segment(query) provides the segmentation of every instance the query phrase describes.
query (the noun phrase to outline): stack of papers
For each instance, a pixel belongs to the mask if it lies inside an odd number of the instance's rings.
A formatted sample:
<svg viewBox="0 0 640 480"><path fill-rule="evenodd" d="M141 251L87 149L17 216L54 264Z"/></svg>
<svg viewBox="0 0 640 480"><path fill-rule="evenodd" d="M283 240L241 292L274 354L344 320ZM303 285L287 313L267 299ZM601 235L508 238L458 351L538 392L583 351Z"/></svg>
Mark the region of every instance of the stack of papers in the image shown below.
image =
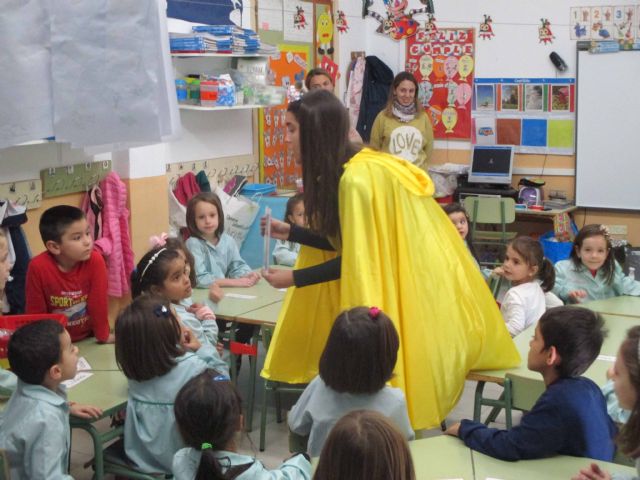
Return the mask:
<svg viewBox="0 0 640 480"><path fill-rule="evenodd" d="M191 27L195 34L205 34L216 39L222 38L231 41L231 46L230 48L233 53L244 54L256 54L259 52L261 45L259 37L255 31L239 27L235 25L205 25Z"/></svg>
<svg viewBox="0 0 640 480"><path fill-rule="evenodd" d="M188 34L170 33L170 48L172 53L232 53L232 38L229 36L217 36L204 33L200 34Z"/></svg>

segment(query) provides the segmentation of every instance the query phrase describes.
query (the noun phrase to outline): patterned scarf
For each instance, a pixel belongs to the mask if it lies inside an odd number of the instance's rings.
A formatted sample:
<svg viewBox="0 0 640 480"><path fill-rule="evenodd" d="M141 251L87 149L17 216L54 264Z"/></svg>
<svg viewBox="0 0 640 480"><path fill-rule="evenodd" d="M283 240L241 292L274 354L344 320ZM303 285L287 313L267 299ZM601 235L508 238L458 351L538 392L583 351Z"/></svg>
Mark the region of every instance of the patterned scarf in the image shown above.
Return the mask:
<svg viewBox="0 0 640 480"><path fill-rule="evenodd" d="M413 102L407 106L400 104L396 98L393 104L392 111L394 115L400 122L407 123L411 121L415 118L417 112L416 109L415 102Z"/></svg>

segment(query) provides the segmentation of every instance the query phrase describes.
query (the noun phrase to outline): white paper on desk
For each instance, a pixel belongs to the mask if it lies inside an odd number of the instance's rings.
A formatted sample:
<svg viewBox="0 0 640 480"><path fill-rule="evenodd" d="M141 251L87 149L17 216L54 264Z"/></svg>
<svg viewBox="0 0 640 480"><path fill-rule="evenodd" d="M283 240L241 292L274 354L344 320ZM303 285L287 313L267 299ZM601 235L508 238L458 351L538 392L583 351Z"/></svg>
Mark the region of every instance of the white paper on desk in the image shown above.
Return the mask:
<svg viewBox="0 0 640 480"><path fill-rule="evenodd" d="M70 389L88 378L94 374L90 371L91 367L87 360L83 357L78 358L77 375L72 379L62 382L62 384L66 386L67 389Z"/></svg>
<svg viewBox="0 0 640 480"><path fill-rule="evenodd" d="M265 230L263 238L263 269L266 273L269 269L270 263L270 255L271 223L271 211L270 207L265 207Z"/></svg>
<svg viewBox="0 0 640 480"><path fill-rule="evenodd" d="M253 295L249 295L233 293L226 293L224 297L229 298L244 299L249 300L257 298L257 296Z"/></svg>
<svg viewBox="0 0 640 480"><path fill-rule="evenodd" d="M597 360L599 360L611 362L615 362L616 357L615 356L605 355L598 355Z"/></svg>
<svg viewBox="0 0 640 480"><path fill-rule="evenodd" d="M84 371L88 371L92 370L92 368L89 363L86 359L85 357L79 357L77 367L77 371L79 372Z"/></svg>

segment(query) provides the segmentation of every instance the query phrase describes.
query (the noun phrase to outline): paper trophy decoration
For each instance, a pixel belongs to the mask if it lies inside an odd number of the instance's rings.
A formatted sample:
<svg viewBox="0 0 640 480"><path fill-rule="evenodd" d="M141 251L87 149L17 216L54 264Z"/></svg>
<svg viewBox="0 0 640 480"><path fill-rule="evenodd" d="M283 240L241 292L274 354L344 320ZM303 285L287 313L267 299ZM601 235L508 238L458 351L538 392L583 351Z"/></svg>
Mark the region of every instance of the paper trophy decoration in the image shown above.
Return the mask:
<svg viewBox="0 0 640 480"><path fill-rule="evenodd" d="M545 45L548 43L553 43L554 36L550 28L551 24L549 20L545 18L540 18L541 25L538 29L539 37L539 43L544 43Z"/></svg>
<svg viewBox="0 0 640 480"><path fill-rule="evenodd" d="M333 23L331 15L328 11L323 11L317 18L316 41L318 48L318 53L321 55L327 54L331 55L335 51L332 45L333 33Z"/></svg>
<svg viewBox="0 0 640 480"><path fill-rule="evenodd" d="M363 13L376 19L379 23L376 32L387 36L395 40L401 40L415 35L419 27L419 23L413 19L413 15L420 13L433 13L434 9L432 0L419 0L425 6L423 7L406 11L408 0L383 0L386 8L386 17L376 12L369 11L372 2L368 0L364 0L363 7Z"/></svg>
<svg viewBox="0 0 640 480"><path fill-rule="evenodd" d="M337 19L336 17L335 24L337 29L339 33L346 33L349 29L345 13L341 10L337 10L336 15L337 13Z"/></svg>
<svg viewBox="0 0 640 480"><path fill-rule="evenodd" d="M491 39L495 35L491 26L492 20L491 16L484 14L484 21L480 24L479 29L479 38L483 39Z"/></svg>
<svg viewBox="0 0 640 480"><path fill-rule="evenodd" d="M338 78L338 66L332 59L325 55L321 60L319 66L328 72L331 76L334 86L337 82Z"/></svg>

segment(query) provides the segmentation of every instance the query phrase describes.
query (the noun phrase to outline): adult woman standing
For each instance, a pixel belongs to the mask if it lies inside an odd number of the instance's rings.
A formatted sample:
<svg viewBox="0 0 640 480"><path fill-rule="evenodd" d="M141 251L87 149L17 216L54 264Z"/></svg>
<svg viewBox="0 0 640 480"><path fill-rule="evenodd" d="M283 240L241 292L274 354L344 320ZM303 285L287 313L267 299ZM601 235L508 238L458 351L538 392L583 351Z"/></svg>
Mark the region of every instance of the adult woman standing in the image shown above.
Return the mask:
<svg viewBox="0 0 640 480"><path fill-rule="evenodd" d="M456 230L433 198L433 183L423 171L403 159L368 149L360 150L348 141L349 118L342 104L329 91L307 93L300 101L290 103L286 118L287 141L296 161L302 164L305 203L310 229L292 226L276 220L271 221L272 237L303 243L295 270L269 270L263 277L277 288L296 286L288 290L262 374L265 378L292 383L309 382L318 372L318 361L334 319L341 310L362 305L380 307L393 320L401 340L393 385L404 389L413 428L418 429L437 426L454 406L462 391L466 374L472 368L504 368L517 364L519 359L493 298Z"/></svg>
<svg viewBox="0 0 640 480"><path fill-rule="evenodd" d="M434 139L432 126L429 117L418 103L417 95L418 85L413 75L407 72L402 72L396 75L391 86L387 103L385 109L379 113L373 124L370 141L372 147L406 159L426 171L432 152Z"/></svg>

